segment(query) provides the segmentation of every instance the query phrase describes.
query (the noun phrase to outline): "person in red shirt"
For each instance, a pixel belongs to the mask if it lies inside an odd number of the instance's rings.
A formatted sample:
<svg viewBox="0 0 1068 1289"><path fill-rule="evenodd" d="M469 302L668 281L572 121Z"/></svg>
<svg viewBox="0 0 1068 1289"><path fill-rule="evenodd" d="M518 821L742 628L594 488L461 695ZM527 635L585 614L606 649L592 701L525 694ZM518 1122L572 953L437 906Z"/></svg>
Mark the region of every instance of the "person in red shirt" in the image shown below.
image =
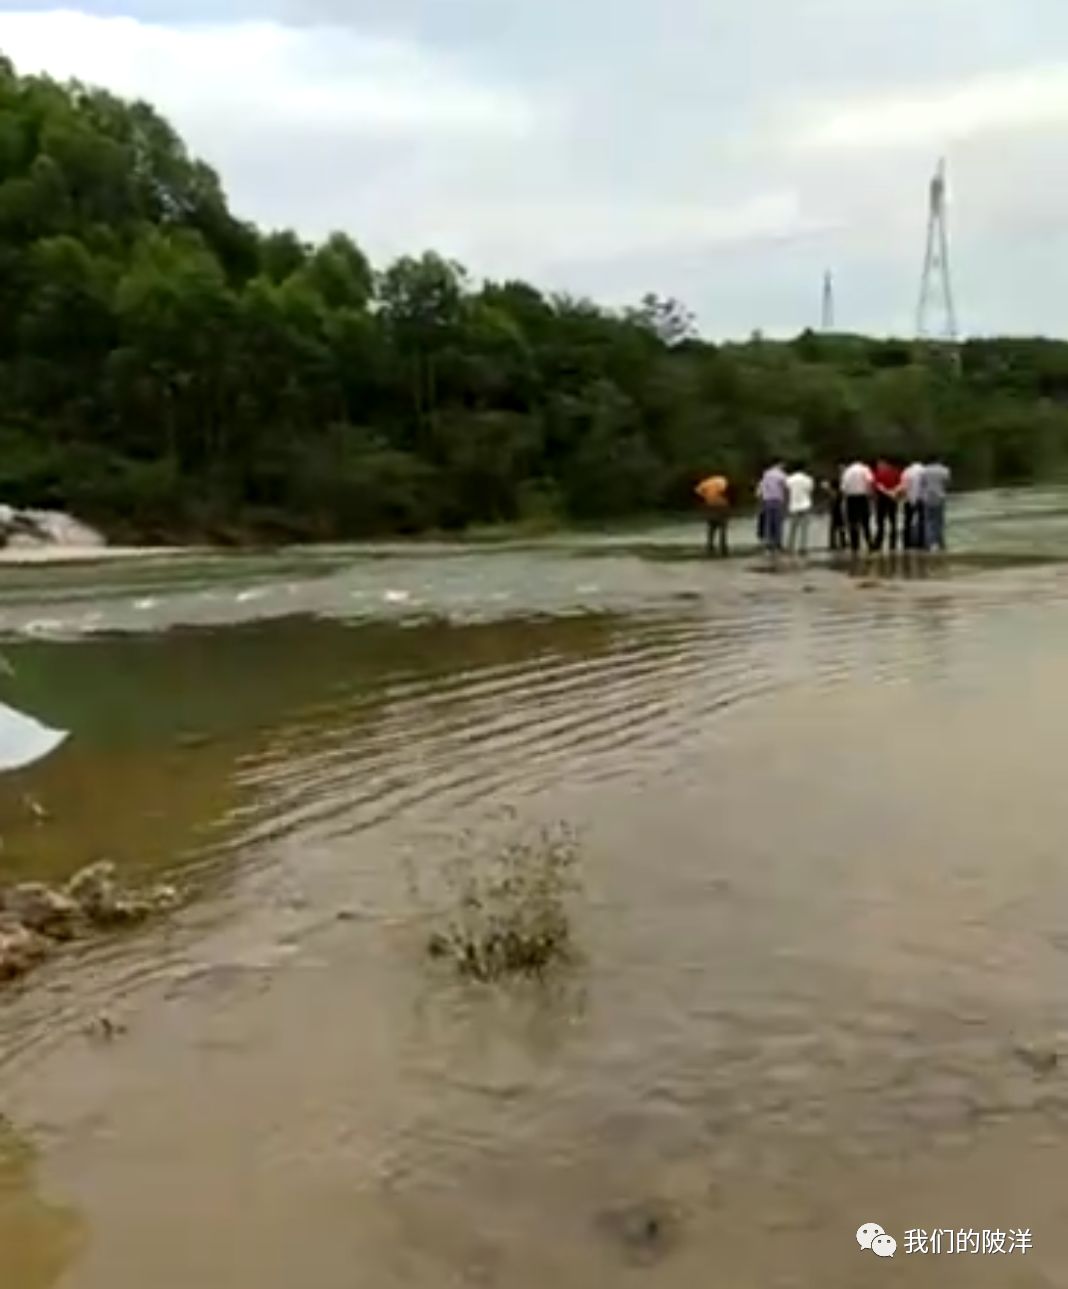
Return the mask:
<svg viewBox="0 0 1068 1289"><path fill-rule="evenodd" d="M874 472L876 529L873 546L874 550L882 551L888 535L890 552L896 552L898 547L899 523L899 508L902 478L902 469L894 462L881 458L877 461Z"/></svg>

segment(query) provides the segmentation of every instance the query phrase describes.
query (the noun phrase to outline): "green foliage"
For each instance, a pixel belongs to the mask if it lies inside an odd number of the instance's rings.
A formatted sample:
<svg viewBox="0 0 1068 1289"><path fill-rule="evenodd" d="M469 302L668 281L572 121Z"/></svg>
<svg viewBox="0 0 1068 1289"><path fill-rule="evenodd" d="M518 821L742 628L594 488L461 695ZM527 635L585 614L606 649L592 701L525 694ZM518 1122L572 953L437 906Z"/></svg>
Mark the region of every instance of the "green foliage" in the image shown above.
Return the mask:
<svg viewBox="0 0 1068 1289"><path fill-rule="evenodd" d="M691 506L695 481L710 470L727 471L743 496L770 456L798 457L823 470L852 453L945 454L961 483L1017 482L1059 475L1068 463L1068 343L1042 340L982 340L954 350L899 341L806 332L792 341L713 345L699 339L684 305L649 293L633 308L610 312L587 300L544 294L523 281L472 283L462 267L432 252L402 258L377 273L353 240L340 231L311 246L288 229L261 233L231 215L216 174L188 154L176 132L149 106L81 85L20 76L0 58L0 379L5 395L0 441L0 500L71 508L123 538L241 537L348 538L515 522L536 526Z"/></svg>

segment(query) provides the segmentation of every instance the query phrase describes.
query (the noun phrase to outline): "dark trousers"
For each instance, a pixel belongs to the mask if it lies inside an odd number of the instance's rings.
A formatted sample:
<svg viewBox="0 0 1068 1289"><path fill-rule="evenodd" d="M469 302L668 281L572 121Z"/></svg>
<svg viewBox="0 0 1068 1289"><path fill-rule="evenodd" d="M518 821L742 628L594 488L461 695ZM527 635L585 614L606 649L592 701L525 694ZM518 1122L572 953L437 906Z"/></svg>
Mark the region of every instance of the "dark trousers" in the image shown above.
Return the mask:
<svg viewBox="0 0 1068 1289"><path fill-rule="evenodd" d="M728 544L728 527L729 517L726 512L709 514L707 518L707 551L710 556L718 553L721 557L727 557L729 553Z"/></svg>
<svg viewBox="0 0 1068 1289"><path fill-rule="evenodd" d="M872 547L871 520L871 510L870 501L867 496L847 496L846 501L846 516L849 533L850 549L855 554L859 553L861 536L863 535L865 546L869 551Z"/></svg>
<svg viewBox="0 0 1068 1289"><path fill-rule="evenodd" d="M898 546L899 505L896 499L878 493L876 499L875 507L876 515L876 530L873 547L878 551L882 551L889 536L889 551L896 552Z"/></svg>
<svg viewBox="0 0 1068 1289"><path fill-rule="evenodd" d="M783 547L783 533L785 517L785 503L781 501L763 503L761 509L761 530L763 543L768 551L781 551Z"/></svg>
<svg viewBox="0 0 1068 1289"><path fill-rule="evenodd" d="M830 512L828 545L831 551L845 550L847 543L847 536L845 516L844 498L840 496L835 496L832 501Z"/></svg>
<svg viewBox="0 0 1068 1289"><path fill-rule="evenodd" d="M906 502L904 506L904 549L909 550L923 550L926 546L926 539L923 504L918 502Z"/></svg>

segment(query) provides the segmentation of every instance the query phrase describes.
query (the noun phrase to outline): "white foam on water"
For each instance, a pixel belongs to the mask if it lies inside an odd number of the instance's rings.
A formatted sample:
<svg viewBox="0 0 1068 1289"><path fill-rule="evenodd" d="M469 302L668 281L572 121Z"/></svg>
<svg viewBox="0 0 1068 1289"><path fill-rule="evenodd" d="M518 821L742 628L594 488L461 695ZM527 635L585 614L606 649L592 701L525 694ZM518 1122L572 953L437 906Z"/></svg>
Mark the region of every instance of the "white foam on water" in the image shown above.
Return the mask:
<svg viewBox="0 0 1068 1289"><path fill-rule="evenodd" d="M35 619L25 624L22 629L23 634L35 636L45 636L63 632L66 628L66 624L63 620L55 619Z"/></svg>

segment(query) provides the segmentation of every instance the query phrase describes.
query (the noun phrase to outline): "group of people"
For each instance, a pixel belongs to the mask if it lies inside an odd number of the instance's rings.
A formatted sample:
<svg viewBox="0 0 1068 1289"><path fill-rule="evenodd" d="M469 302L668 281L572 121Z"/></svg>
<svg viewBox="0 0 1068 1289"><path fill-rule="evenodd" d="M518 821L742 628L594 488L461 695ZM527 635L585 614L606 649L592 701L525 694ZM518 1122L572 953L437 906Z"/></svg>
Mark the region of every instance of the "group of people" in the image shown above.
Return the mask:
<svg viewBox="0 0 1068 1289"><path fill-rule="evenodd" d="M840 465L832 477L818 483L800 461L788 470L782 461L774 462L765 470L756 489L758 511L758 539L771 554L785 550L802 555L808 552L812 519L818 493L826 495L829 513L828 547L832 551L897 551L900 543L906 551L945 550L945 513L952 472L940 459L904 464L882 457L873 466L862 460ZM734 502L732 485L725 475L713 475L697 485L707 524L708 553L726 556L729 550L728 530Z"/></svg>

